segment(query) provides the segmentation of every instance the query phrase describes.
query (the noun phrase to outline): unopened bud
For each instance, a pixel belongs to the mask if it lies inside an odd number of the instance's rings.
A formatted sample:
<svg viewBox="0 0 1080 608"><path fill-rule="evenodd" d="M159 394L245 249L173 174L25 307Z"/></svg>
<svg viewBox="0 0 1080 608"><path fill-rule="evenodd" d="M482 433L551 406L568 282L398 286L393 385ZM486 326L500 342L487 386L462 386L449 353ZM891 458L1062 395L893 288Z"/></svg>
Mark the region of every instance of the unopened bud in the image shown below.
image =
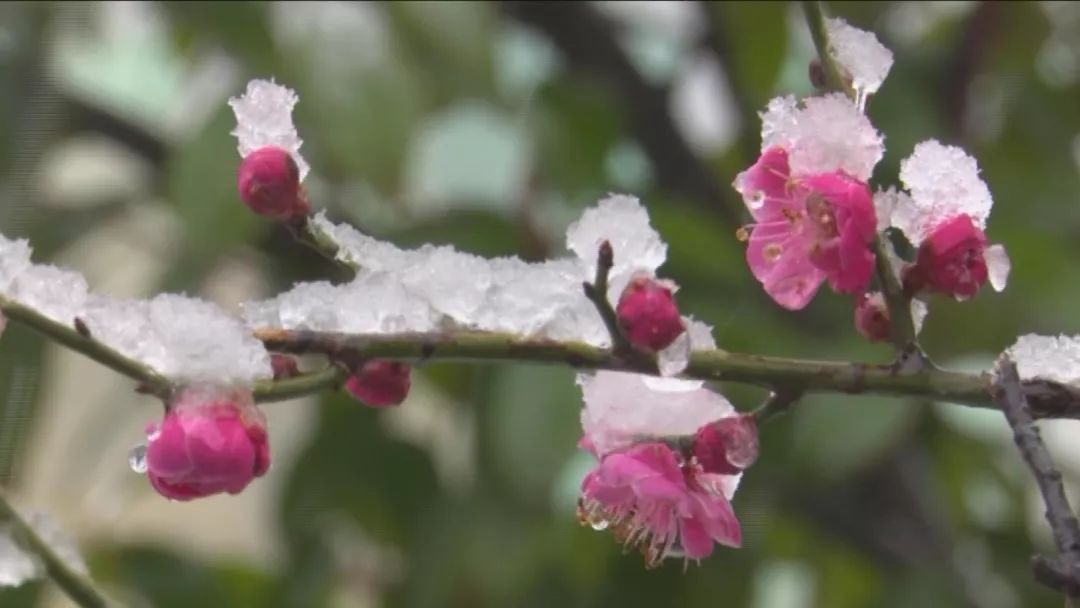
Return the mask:
<svg viewBox="0 0 1080 608"><path fill-rule="evenodd" d="M882 293L876 292L867 296L863 296L856 306L854 316L854 323L858 332L870 342L878 342L888 340L890 335L890 318L887 306Z"/></svg>
<svg viewBox="0 0 1080 608"><path fill-rule="evenodd" d="M619 324L629 342L635 347L647 352L659 351L670 345L685 329L684 325L672 294L673 284L667 281L657 280L645 275L636 275L624 290L619 300L616 310Z"/></svg>
<svg viewBox="0 0 1080 608"><path fill-rule="evenodd" d="M407 397L411 384L411 366L402 362L382 360L368 360L346 381L346 389L355 397L366 405L373 407L388 407L400 404Z"/></svg>
<svg viewBox="0 0 1080 608"><path fill-rule="evenodd" d="M724 418L700 427L695 434L693 444L693 453L704 472L729 475L737 474L754 463L758 457L759 447L757 425L753 415L743 414Z"/></svg>
<svg viewBox="0 0 1080 608"><path fill-rule="evenodd" d="M306 215L310 208L299 180L299 170L292 156L282 148L267 146L253 151L245 156L238 171L238 188L241 199L247 207L256 213L273 220L282 221L294 220Z"/></svg>

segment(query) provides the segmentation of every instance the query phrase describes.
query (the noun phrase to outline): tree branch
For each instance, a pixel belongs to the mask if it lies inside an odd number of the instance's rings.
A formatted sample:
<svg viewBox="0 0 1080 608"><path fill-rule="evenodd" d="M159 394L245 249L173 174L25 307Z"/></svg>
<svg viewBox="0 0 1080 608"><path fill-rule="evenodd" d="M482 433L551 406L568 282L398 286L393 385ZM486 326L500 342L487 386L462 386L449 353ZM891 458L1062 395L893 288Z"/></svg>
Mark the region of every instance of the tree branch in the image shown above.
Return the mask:
<svg viewBox="0 0 1080 608"><path fill-rule="evenodd" d="M320 353L334 358L350 352L357 356L423 363L437 361L511 361L562 364L582 370L609 370L660 375L654 358L622 358L610 350L579 342L563 342L491 332L462 331L439 333L373 334L344 334L267 328L254 331L270 350L293 353ZM729 381L756 385L781 393L804 391L852 393L872 393L922 397L980 407L994 407L990 392L991 380L987 374L968 374L932 368L909 372L901 371L896 365L822 361L763 356L717 350L693 352L682 377L713 381ZM1047 381L1034 381L1024 384L1024 390L1044 397L1034 411L1035 417L1080 418L1080 394L1059 384L1053 400L1046 398ZM256 396L274 398L275 390L267 384ZM330 387L335 379L328 377L325 384L312 389Z"/></svg>
<svg viewBox="0 0 1080 608"><path fill-rule="evenodd" d="M10 526L15 540L24 550L36 556L44 566L47 574L74 603L84 608L106 608L117 605L110 602L88 577L74 570L62 559L58 556L52 548L20 515L11 505L2 489L0 489L0 521Z"/></svg>
<svg viewBox="0 0 1080 608"><path fill-rule="evenodd" d="M1080 597L1080 525L1067 499L1060 472L1056 469L1032 416L1018 376L1015 364L1006 357L1001 357L995 365L996 378L992 390L995 401L1003 411L1013 431L1014 440L1021 455L1034 476L1046 507L1045 516L1050 526L1059 555L1054 559L1038 555L1033 557L1032 568L1036 580L1071 597Z"/></svg>
<svg viewBox="0 0 1080 608"><path fill-rule="evenodd" d="M173 387L170 381L148 366L126 356L95 340L79 319L75 319L71 326L57 322L26 306L0 298L0 311L10 319L22 323L49 338L85 355L90 358L114 370L139 382L140 391L157 396L166 401L172 393Z"/></svg>

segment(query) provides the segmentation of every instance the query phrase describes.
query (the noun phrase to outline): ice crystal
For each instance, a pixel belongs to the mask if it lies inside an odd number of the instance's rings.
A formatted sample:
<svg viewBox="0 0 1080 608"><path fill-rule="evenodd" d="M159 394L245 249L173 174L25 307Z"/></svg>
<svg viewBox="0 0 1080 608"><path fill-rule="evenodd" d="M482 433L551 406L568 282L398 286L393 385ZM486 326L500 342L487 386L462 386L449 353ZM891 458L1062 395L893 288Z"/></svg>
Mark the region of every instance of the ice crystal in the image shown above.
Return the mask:
<svg viewBox="0 0 1080 608"><path fill-rule="evenodd" d="M944 145L934 139L918 143L911 155L901 162L900 178L910 194L909 198L897 201L892 213L892 224L902 230L913 243L917 244L923 241L933 229L944 221L966 213L979 229L984 230L993 204L991 194L986 184L979 176L979 168L975 159L958 147Z"/></svg>
<svg viewBox="0 0 1080 608"><path fill-rule="evenodd" d="M1066 384L1080 384L1080 337L1060 335L1056 337L1031 334L1020 336L1015 344L1005 352L1016 364L1019 375L1023 380L1038 379L1054 381Z"/></svg>
<svg viewBox="0 0 1080 608"><path fill-rule="evenodd" d="M231 133L238 138L238 152L243 158L256 149L268 146L275 146L287 150L296 162L301 180L308 174L309 166L300 154L299 150L303 142L299 137L292 120L292 111L299 99L294 91L271 80L254 79L248 83L245 93L239 97L230 98L229 103L233 110L237 120L237 126Z"/></svg>
<svg viewBox="0 0 1080 608"><path fill-rule="evenodd" d="M875 93L884 81L893 63L893 56L890 50L881 44L873 33L852 26L841 18L830 18L827 22L830 47L830 53L852 78L852 86L862 95Z"/></svg>

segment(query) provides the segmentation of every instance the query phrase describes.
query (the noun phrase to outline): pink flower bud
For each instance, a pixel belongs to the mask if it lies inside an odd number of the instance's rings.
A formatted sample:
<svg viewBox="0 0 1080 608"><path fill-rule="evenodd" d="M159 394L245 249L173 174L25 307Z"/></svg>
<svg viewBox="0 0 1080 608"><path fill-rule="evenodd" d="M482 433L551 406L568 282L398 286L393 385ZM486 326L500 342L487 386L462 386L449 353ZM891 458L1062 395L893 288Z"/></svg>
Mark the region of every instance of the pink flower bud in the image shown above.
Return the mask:
<svg viewBox="0 0 1080 608"><path fill-rule="evenodd" d="M273 373L274 380L290 378L300 375L296 358L286 355L274 353L271 356L271 365Z"/></svg>
<svg viewBox="0 0 1080 608"><path fill-rule="evenodd" d="M734 475L749 467L757 459L759 446L756 421L752 415L745 414L723 418L700 427L695 434L692 448L695 458L706 473Z"/></svg>
<svg viewBox="0 0 1080 608"><path fill-rule="evenodd" d="M402 362L382 360L369 360L362 365L358 371L348 378L345 387L352 395L366 405L373 407L385 407L398 405L407 397L411 384L411 366Z"/></svg>
<svg viewBox="0 0 1080 608"><path fill-rule="evenodd" d="M188 500L225 492L237 495L254 479L266 473L270 463L268 439L264 417L254 404L249 393L214 393L188 389L171 406L160 425L150 424L147 428L146 469L151 485L162 495L173 500Z"/></svg>
<svg viewBox="0 0 1080 608"><path fill-rule="evenodd" d="M644 275L636 275L623 291L616 309L619 324L630 343L635 347L648 352L660 351L670 345L685 329L681 316L672 296L672 283L665 281L656 280Z"/></svg>
<svg viewBox="0 0 1080 608"><path fill-rule="evenodd" d="M870 342L878 342L887 340L890 335L890 316L882 293L876 292L861 297L855 308L854 321L855 329Z"/></svg>
<svg viewBox="0 0 1080 608"><path fill-rule="evenodd" d="M244 157L238 172L238 187L241 199L255 213L276 221L288 221L302 217L308 213L309 205L304 192L300 185L299 170L292 156L284 149L272 146L267 146L255 150Z"/></svg>

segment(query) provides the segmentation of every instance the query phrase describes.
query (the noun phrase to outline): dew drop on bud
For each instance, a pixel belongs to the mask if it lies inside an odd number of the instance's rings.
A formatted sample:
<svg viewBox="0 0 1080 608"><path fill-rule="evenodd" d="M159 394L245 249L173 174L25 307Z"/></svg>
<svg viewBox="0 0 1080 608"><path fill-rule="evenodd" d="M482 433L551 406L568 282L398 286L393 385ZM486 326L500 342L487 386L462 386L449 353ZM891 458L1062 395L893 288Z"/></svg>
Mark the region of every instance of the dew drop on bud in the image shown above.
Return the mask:
<svg viewBox="0 0 1080 608"><path fill-rule="evenodd" d="M608 520L601 518L594 518L589 521L589 526L594 530L598 531L602 531L608 528L610 524Z"/></svg>
<svg viewBox="0 0 1080 608"><path fill-rule="evenodd" d="M136 473L141 474L147 472L147 464L146 459L147 445L144 443L140 443L129 450L129 467Z"/></svg>

